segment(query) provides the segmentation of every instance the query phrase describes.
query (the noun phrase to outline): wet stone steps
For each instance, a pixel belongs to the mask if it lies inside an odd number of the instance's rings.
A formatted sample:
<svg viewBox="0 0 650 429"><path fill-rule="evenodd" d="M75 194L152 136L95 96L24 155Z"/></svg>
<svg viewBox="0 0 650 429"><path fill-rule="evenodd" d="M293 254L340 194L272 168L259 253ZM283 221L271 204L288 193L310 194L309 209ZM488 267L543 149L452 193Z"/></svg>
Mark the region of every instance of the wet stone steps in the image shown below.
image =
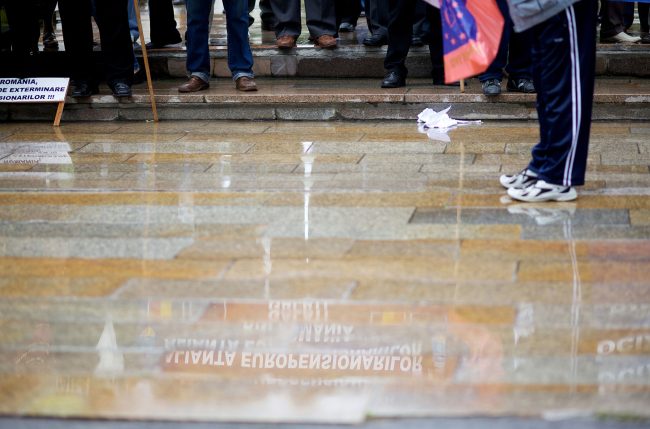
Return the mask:
<svg viewBox="0 0 650 429"><path fill-rule="evenodd" d="M482 94L480 83L475 79L469 80L464 94L458 87L432 85L428 78L410 78L405 88L381 89L379 78L286 78L262 77L258 79L259 92L244 93L236 91L230 78L213 78L210 89L193 94L180 94L176 89L185 79L157 79L154 83L158 112L161 120L326 120L413 120L425 108L430 107L437 110L452 106L451 116L460 119L503 120L528 120L536 118L535 95L505 92L496 97L487 97ZM635 77L598 77L596 83L593 120L621 120L650 121L650 79ZM152 116L149 97L145 83L134 85L134 96L128 99L116 99L105 86L100 87L101 94L84 99L68 98L62 121L117 120L150 120ZM53 120L56 105L0 104L0 121Z"/></svg>

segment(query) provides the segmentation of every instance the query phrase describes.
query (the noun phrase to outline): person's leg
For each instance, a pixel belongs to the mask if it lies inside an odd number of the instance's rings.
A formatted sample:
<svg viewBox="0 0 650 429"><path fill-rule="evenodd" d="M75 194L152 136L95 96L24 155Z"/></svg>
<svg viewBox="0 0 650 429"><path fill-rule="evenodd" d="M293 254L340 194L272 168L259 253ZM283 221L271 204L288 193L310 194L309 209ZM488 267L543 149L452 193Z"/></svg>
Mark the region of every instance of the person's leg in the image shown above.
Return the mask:
<svg viewBox="0 0 650 429"><path fill-rule="evenodd" d="M96 12L99 19L97 20L101 41L102 54L105 62L104 66L107 82L113 90L116 83L120 82L130 86L133 82L133 69L134 61L133 48L130 37L128 19L128 5L127 0L95 0Z"/></svg>
<svg viewBox="0 0 650 429"><path fill-rule="evenodd" d="M365 5L367 24L372 35L378 35L387 38L388 30L388 23L390 19L388 0L366 0Z"/></svg>
<svg viewBox="0 0 650 429"><path fill-rule="evenodd" d="M272 9L270 0L259 0L260 16L262 23L262 30L269 31L275 31L277 21L274 14Z"/></svg>
<svg viewBox="0 0 650 429"><path fill-rule="evenodd" d="M513 25L509 12L507 0L497 0L497 4L504 18L504 26L498 51L493 61L483 73L479 75L479 81L484 82L495 79L501 81L503 77L503 70L507 63L508 59L508 47L510 42Z"/></svg>
<svg viewBox="0 0 650 429"><path fill-rule="evenodd" d="M336 24L338 29L341 24L348 24L354 27L356 27L359 16L361 11L361 7L360 2L353 0L336 0L335 2L336 20Z"/></svg>
<svg viewBox="0 0 650 429"><path fill-rule="evenodd" d="M277 20L276 29L276 36L279 38L283 36L289 36L297 38L300 34L301 30L300 13L300 0L270 0L270 4L273 12Z"/></svg>
<svg viewBox="0 0 650 429"><path fill-rule="evenodd" d="M425 42L429 42L427 39L431 31L429 18L429 14L427 11L428 5L423 2L418 2L417 1L413 20L412 41L412 45L417 46L422 46Z"/></svg>
<svg viewBox="0 0 650 429"><path fill-rule="evenodd" d="M538 87L538 109L541 141L532 151L532 161L528 167L538 174L539 179L552 184L566 186L578 186L584 184L592 112L595 64L596 5L590 0L581 0L554 17L533 28L533 44L532 54L535 82Z"/></svg>
<svg viewBox="0 0 650 429"><path fill-rule="evenodd" d="M213 0L186 0L187 14L187 31L186 35L187 49L187 59L186 63L188 73L192 76L196 76L206 83L210 81L210 75L211 71L210 66L209 43L209 18Z"/></svg>
<svg viewBox="0 0 650 429"><path fill-rule="evenodd" d="M444 84L444 54L442 34L442 26L440 14L440 10L431 6L427 6L426 11L426 16L430 26L430 30L427 36L429 40L429 49L432 68L432 78L434 84Z"/></svg>
<svg viewBox="0 0 650 429"><path fill-rule="evenodd" d="M638 7L638 10L640 25L641 32L646 33L650 33L650 26L649 22L650 14L650 3L637 3Z"/></svg>
<svg viewBox="0 0 650 429"><path fill-rule="evenodd" d="M41 0L41 17L43 21L43 33L50 33L54 32L54 22L53 17L55 10L57 2L56 0Z"/></svg>
<svg viewBox="0 0 650 429"><path fill-rule="evenodd" d="M128 16L128 24L131 38L134 43L138 40L140 36L135 9L135 5L134 0L128 0L127 12Z"/></svg>
<svg viewBox="0 0 650 429"><path fill-rule="evenodd" d="M253 59L248 37L248 9L246 3L240 0L223 0L224 7L226 12L227 40L228 50L228 64L234 81L243 76L253 78Z"/></svg>
<svg viewBox="0 0 650 429"><path fill-rule="evenodd" d="M388 38L388 47L384 63L384 67L388 72L395 71L405 78L408 72L405 65L405 61L410 48L412 36L412 23L415 7L415 0L388 0L389 9Z"/></svg>
<svg viewBox="0 0 650 429"><path fill-rule="evenodd" d="M93 34L91 20L91 6L90 1L64 0L59 0L59 7L62 23L62 30L64 41L66 55L69 59L71 78L74 81L84 81L88 82L94 80L92 74L92 69ZM90 82L91 86L96 86L96 82ZM126 13L126 4L124 7Z"/></svg>
<svg viewBox="0 0 650 429"><path fill-rule="evenodd" d="M5 5L5 9L9 23L11 35L12 52L16 55L26 58L33 56L38 52L38 40L40 36L40 27L38 19L37 9L38 3L34 0L8 1Z"/></svg>
<svg viewBox="0 0 650 429"><path fill-rule="evenodd" d="M606 0L601 0L601 10L602 18L600 34L600 39L606 39L612 37L625 31L624 15L625 7L625 3Z"/></svg>
<svg viewBox="0 0 650 429"><path fill-rule="evenodd" d="M149 7L150 31L151 42L154 47L180 43L182 39L177 27L177 23L174 16L174 10L172 0L148 0Z"/></svg>
<svg viewBox="0 0 650 429"><path fill-rule="evenodd" d="M336 37L337 31L335 5L334 0L309 0L305 2L306 22L311 38L316 39L321 36L328 35Z"/></svg>

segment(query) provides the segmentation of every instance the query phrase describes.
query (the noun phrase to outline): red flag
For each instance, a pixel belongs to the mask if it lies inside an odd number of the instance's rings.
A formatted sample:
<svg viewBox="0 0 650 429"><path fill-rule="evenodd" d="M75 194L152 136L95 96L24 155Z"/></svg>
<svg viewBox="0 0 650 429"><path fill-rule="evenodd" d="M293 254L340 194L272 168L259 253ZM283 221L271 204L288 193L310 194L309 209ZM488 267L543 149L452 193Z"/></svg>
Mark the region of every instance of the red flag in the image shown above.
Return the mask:
<svg viewBox="0 0 650 429"><path fill-rule="evenodd" d="M494 59L498 51L504 24L504 19L499 10L495 0L440 0L443 36L444 54L445 82L450 83L479 74L485 71Z"/></svg>

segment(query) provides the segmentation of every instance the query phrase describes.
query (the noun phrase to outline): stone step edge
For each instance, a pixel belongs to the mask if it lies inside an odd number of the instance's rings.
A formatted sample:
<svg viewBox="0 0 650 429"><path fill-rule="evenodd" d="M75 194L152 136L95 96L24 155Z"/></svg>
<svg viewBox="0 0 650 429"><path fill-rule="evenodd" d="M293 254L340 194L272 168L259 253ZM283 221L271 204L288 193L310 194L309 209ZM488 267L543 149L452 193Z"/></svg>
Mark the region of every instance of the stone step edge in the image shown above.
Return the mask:
<svg viewBox="0 0 650 429"><path fill-rule="evenodd" d="M451 116L456 119L475 120L536 120L537 115L533 98L529 96L529 100L520 102L475 102L451 103L447 100L431 100L430 96L425 102L397 102L391 103L358 101L345 103L331 102L315 102L295 103L283 101L275 103L245 102L156 103L160 120L283 120L287 121L384 120L414 120L423 109L429 107L439 110L451 106ZM63 115L63 121L152 120L151 107L147 96L141 96L142 102L119 103L115 102L95 103L72 103L66 106ZM594 106L592 118L595 121L650 121L650 101L622 103L618 102L601 102L597 100ZM23 105L0 105L0 121L53 121L56 105Z"/></svg>
<svg viewBox="0 0 650 429"><path fill-rule="evenodd" d="M536 94L504 93L495 97L488 97L482 94L456 93L423 94L419 93L354 94L285 94L235 93L207 94L202 93L184 94L155 94L156 104L183 105L221 104L226 105L242 104L247 105L272 104L321 104L330 103L359 105L368 104L390 104L435 103L496 104L527 104L534 105L536 100ZM121 100L111 95L95 95L86 100L77 100L68 96L66 100L66 106L79 105L88 105L94 108L120 106L126 108L135 104L150 104L150 98L148 94L136 93L130 99ZM600 104L628 104L650 107L650 94L595 94L593 103Z"/></svg>
<svg viewBox="0 0 650 429"><path fill-rule="evenodd" d="M254 49L254 72L259 76L294 77L381 77L384 72L383 63L385 48L366 49L354 47L342 47L334 51L325 51L313 48L298 48L288 52L279 52L275 47ZM641 49L631 49L627 50L601 49L597 52L596 75L636 76L650 77L650 48L645 47ZM177 50L164 51L158 50L148 54L154 75L161 76L182 77L186 76L186 52ZM431 68L428 50L422 48L412 50L406 62L412 77L428 77ZM218 77L230 77L230 72L227 66L227 52L221 48L210 50L212 75Z"/></svg>

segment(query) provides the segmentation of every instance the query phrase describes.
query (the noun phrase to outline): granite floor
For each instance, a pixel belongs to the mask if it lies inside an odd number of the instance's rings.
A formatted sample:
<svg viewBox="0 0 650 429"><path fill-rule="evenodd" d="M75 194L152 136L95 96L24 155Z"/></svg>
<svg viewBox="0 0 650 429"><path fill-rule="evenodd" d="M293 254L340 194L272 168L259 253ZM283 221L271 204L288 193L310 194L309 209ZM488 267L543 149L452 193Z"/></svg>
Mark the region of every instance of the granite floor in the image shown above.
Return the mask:
<svg viewBox="0 0 650 429"><path fill-rule="evenodd" d="M594 123L587 184L575 203L516 204L506 198L497 175L523 168L538 134L535 122L492 122L426 135L412 122L175 122L66 123L58 129L44 123L0 123L0 415L113 419L260 422L357 423L369 418L482 416L559 418L613 416L650 418L650 123Z"/></svg>

